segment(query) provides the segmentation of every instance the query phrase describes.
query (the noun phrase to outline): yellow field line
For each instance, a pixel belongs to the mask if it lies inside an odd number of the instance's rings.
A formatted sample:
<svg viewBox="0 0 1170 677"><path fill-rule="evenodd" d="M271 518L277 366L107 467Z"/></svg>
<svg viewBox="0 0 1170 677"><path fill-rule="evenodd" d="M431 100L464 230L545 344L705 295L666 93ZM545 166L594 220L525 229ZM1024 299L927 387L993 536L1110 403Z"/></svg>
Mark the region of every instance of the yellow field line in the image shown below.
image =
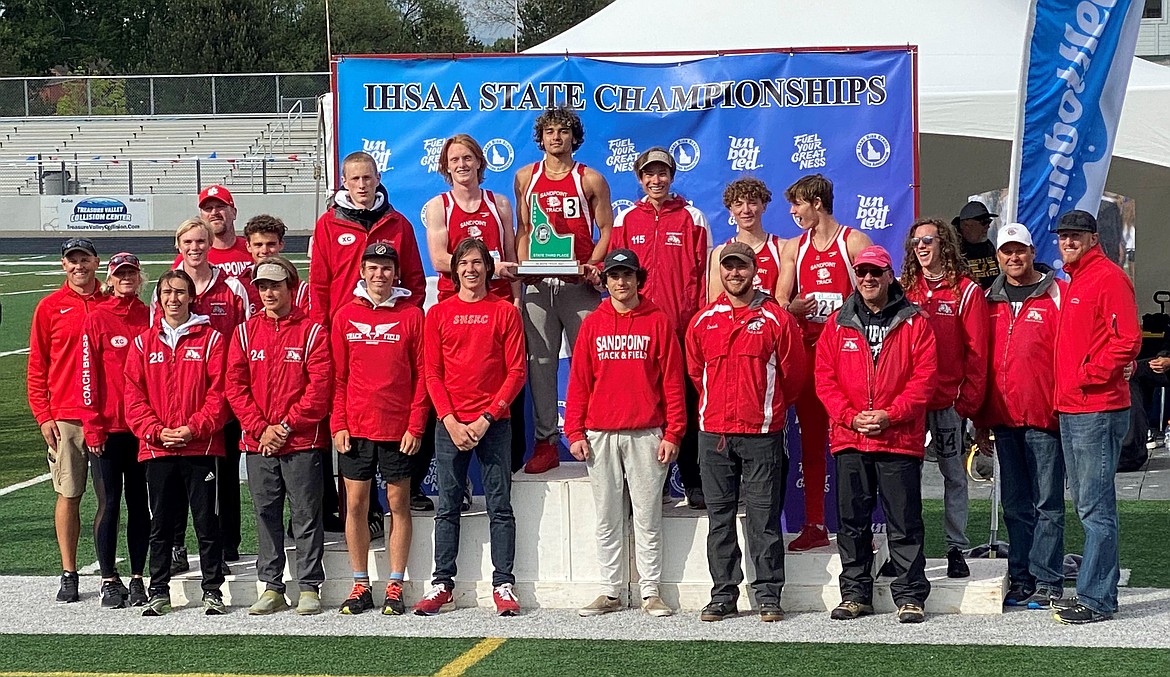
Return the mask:
<svg viewBox="0 0 1170 677"><path fill-rule="evenodd" d="M506 638L487 638L482 640L474 646L438 671L433 677L459 677L474 665L497 649L506 642Z"/></svg>

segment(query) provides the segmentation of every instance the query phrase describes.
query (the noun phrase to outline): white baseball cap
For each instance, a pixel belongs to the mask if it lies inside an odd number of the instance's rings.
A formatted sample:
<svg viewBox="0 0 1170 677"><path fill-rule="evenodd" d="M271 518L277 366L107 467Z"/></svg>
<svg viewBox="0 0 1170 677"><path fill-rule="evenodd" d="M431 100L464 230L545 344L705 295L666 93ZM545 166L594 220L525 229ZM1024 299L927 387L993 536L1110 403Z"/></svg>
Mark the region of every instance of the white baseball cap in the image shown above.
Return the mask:
<svg viewBox="0 0 1170 677"><path fill-rule="evenodd" d="M1030 247L1034 246L1030 232L1027 227L1019 223L1011 223L999 228L997 235L997 249L1008 243L1013 242L1022 244Z"/></svg>

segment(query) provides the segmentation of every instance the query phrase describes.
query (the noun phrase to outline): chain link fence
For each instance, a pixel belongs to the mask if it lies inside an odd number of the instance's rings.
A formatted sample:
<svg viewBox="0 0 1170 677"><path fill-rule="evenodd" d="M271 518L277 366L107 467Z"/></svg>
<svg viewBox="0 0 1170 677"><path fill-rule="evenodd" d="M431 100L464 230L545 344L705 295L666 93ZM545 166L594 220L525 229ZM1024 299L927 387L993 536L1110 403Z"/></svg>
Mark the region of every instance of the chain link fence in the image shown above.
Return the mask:
<svg viewBox="0 0 1170 677"><path fill-rule="evenodd" d="M0 117L82 116L87 117L121 115L139 116L273 114L286 112L299 101L305 112L315 111L318 96L329 91L329 73L295 73L289 74L195 75L191 76L86 76L51 78L0 78Z"/></svg>

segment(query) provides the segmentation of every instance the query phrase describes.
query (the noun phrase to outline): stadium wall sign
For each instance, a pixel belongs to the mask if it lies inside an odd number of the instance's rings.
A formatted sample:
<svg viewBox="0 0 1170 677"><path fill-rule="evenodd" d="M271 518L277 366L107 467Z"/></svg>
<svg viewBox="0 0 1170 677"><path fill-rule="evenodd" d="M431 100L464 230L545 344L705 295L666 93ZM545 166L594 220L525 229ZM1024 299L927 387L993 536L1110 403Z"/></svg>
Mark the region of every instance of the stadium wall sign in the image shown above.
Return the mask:
<svg viewBox="0 0 1170 677"><path fill-rule="evenodd" d="M414 222L419 242L426 242L420 211L429 197L448 189L437 170L442 141L456 133L470 133L483 147L488 163L484 187L512 196L512 179L517 169L542 157L533 140L532 122L543 109L564 104L580 112L586 133L584 144L574 157L601 172L610 182L615 210L642 195L632 169L637 153L657 144L670 150L678 166L674 188L708 216L716 243L734 235L734 221L722 204L722 191L727 182L748 174L765 180L776 200L765 218L765 228L787 238L798 234L781 191L802 175L821 172L836 183L834 212L839 221L863 230L900 260L902 232L917 214L916 47L901 46L746 52L719 55L669 54L670 63L645 63L646 55L618 54L593 55L339 56L333 63L338 158L362 149L374 156L394 206ZM430 275L429 257L422 257Z"/></svg>
<svg viewBox="0 0 1170 677"><path fill-rule="evenodd" d="M106 232L151 230L152 197L147 195L102 196L98 195L68 195L64 196L41 196L42 231L95 231Z"/></svg>

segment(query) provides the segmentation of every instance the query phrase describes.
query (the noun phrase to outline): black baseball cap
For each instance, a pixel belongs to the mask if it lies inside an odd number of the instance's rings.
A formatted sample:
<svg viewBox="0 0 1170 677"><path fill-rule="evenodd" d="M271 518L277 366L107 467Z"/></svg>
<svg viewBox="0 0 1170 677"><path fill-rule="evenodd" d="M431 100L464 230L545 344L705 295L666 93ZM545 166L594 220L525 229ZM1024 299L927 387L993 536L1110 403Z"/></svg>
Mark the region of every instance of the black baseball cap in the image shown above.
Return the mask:
<svg viewBox="0 0 1170 677"><path fill-rule="evenodd" d="M81 251L93 256L97 257L98 253L93 241L87 238L71 238L63 242L61 246L61 258L67 257L69 253L76 251Z"/></svg>
<svg viewBox="0 0 1170 677"><path fill-rule="evenodd" d="M390 243L382 242L378 242L367 246L361 258L362 261L373 258L386 258L391 259L397 263L399 259L398 254L394 248Z"/></svg>
<svg viewBox="0 0 1170 677"><path fill-rule="evenodd" d="M618 268L626 268L636 273L641 270L639 259L633 251L623 248L611 250L605 258L603 264L602 272L607 273Z"/></svg>
<svg viewBox="0 0 1170 677"><path fill-rule="evenodd" d="M1098 233L1097 220L1092 214L1082 210L1073 210L1062 215L1053 229L1057 232L1064 231L1082 231L1092 233Z"/></svg>
<svg viewBox="0 0 1170 677"><path fill-rule="evenodd" d="M957 227L962 220L984 220L990 222L991 219L998 216L998 214L990 213L987 208L982 202L976 201L968 201L960 211L959 215L953 218L951 224Z"/></svg>

